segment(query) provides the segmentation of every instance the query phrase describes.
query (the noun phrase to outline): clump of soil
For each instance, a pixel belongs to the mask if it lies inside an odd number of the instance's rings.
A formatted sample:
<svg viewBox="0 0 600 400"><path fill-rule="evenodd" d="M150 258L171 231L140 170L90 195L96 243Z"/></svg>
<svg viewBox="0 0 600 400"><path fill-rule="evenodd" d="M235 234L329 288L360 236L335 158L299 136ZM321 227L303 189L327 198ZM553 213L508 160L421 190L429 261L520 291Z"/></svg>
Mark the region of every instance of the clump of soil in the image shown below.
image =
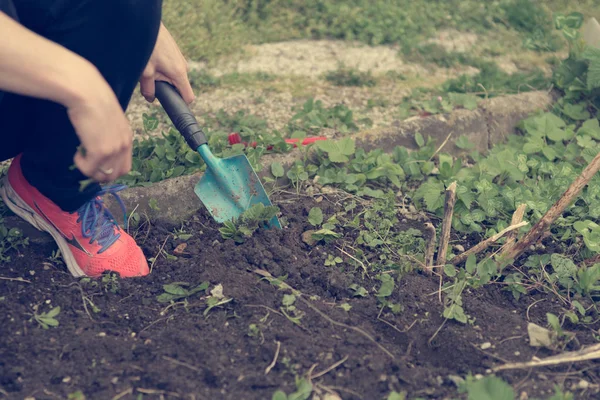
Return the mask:
<svg viewBox="0 0 600 400"><path fill-rule="evenodd" d="M466 325L442 319L437 280L414 271L400 279L390 300L404 307L400 313L381 312L375 295L381 282L350 268L323 266L328 254L341 255L334 244L309 246L300 239L303 232L311 228L307 221L308 210L316 204L309 198L278 202L290 225L283 230L260 231L241 245L221 238L216 224L202 211L181 230L194 236L185 241L158 225L139 232L137 237L148 257L156 257L160 249L178 258L157 256L151 275L139 279L78 281L65 272L63 267L45 263L54 246L33 246L1 267L1 277L27 280L0 280L0 393L9 398L63 399L78 391L93 399L134 399L141 394L146 398L227 399L269 399L277 389L293 392L295 379L312 371L314 385L337 392L344 399L384 399L392 390L408 392L409 398L457 398L457 388L451 377L483 373L503 360L520 361L551 355L550 351L531 348L527 340L527 322L545 325L546 311L556 312L561 306L545 294L516 301L497 285L464 294L464 309L474 320ZM549 397L555 383L568 379L575 366L562 366L529 371L509 371L499 375L531 396ZM297 325L281 309L285 291L262 278L255 270L263 270L275 277L285 277L285 282L303 294L294 304L304 314ZM193 287L209 281L209 288L173 305L156 300L164 292L163 285L185 281ZM59 326L43 330L31 317L35 305L43 312L60 305ZM233 300L207 311L207 295L219 283L224 296ZM592 362L578 365L582 372L571 379L599 382ZM581 346L594 342L591 330L573 329ZM366 297L353 297L349 285L355 283L371 293ZM594 398L595 394L589 391L577 398ZM345 302L352 307L348 312L339 306Z"/></svg>

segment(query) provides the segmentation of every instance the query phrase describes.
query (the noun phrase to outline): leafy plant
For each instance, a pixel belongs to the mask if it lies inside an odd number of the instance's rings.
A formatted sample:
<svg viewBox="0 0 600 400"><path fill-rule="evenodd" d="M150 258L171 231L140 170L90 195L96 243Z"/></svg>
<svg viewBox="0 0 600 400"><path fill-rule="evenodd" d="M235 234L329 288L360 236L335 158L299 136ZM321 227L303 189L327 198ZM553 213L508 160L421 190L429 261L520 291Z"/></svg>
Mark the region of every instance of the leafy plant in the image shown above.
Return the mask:
<svg viewBox="0 0 600 400"><path fill-rule="evenodd" d="M296 378L296 391L292 393L288 394L281 390L276 391L272 396L272 400L308 400L313 390L312 384L304 378Z"/></svg>
<svg viewBox="0 0 600 400"><path fill-rule="evenodd" d="M49 327L56 327L59 325L59 321L55 318L60 314L61 310L61 306L57 306L46 312L38 314L35 312L34 317L35 321L44 329L49 329Z"/></svg>
<svg viewBox="0 0 600 400"><path fill-rule="evenodd" d="M252 236L255 231L264 226L279 212L279 207L275 206L266 206L262 203L256 203L243 212L240 217L232 221L225 221L223 225L219 230L224 240L231 239L238 243L243 243L245 239Z"/></svg>
<svg viewBox="0 0 600 400"><path fill-rule="evenodd" d="M210 282L204 282L197 286L193 287L187 282L174 282L169 284L163 285L164 293L160 294L156 299L161 303L168 303L170 302L188 298L195 294L200 292L205 291L209 288Z"/></svg>

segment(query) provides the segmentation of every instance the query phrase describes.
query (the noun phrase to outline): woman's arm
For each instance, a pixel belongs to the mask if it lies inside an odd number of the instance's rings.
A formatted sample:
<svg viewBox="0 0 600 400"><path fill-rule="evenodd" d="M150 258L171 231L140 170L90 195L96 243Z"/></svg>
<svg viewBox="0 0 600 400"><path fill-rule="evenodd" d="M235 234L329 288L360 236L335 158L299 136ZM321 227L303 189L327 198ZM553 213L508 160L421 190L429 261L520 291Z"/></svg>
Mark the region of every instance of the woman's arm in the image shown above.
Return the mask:
<svg viewBox="0 0 600 400"><path fill-rule="evenodd" d="M82 173L100 182L109 182L129 172L131 165L131 158L133 134L128 121L112 89L95 66L80 56L57 44L34 33L0 11L0 90L53 101L66 107L69 118L85 151L85 157L80 153L74 154L74 162ZM99 169L112 170L107 175Z"/></svg>

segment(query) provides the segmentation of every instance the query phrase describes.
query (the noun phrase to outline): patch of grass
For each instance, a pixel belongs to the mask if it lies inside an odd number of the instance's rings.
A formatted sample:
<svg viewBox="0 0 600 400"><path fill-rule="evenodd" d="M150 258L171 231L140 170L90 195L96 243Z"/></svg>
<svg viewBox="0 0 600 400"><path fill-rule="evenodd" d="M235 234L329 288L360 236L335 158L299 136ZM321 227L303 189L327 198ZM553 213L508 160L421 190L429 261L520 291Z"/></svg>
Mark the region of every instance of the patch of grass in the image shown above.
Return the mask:
<svg viewBox="0 0 600 400"><path fill-rule="evenodd" d="M554 52L560 50L564 43L553 29L552 19L546 9L531 0L513 0L503 4L502 8L505 14L505 19L509 25L518 31L525 34L525 38L523 43L524 47L532 50Z"/></svg>
<svg viewBox="0 0 600 400"><path fill-rule="evenodd" d="M443 92L468 93L476 93L483 97L492 97L500 95L511 94L544 89L548 89L551 85L551 79L545 76L544 72L537 68L527 72L517 72L510 74L502 70L495 63L481 63L478 67L481 71L474 76L466 75L450 79L442 85Z"/></svg>
<svg viewBox="0 0 600 400"><path fill-rule="evenodd" d="M189 0L185 1L165 0L164 20L167 27L172 30L186 54L196 60L211 59L240 50L245 43L257 43L306 38L328 38L359 41L372 45L413 43L431 36L440 29L451 28L481 32L492 28L505 13L496 2L481 2L473 0L438 0L426 4L421 2L391 2L383 0L258 0L236 0L225 2L214 0Z"/></svg>
<svg viewBox="0 0 600 400"><path fill-rule="evenodd" d="M450 68L462 65L469 66L477 66L482 64L482 60L467 53L463 52L448 52L444 47L434 43L425 44L416 46L410 45L402 46L401 55L405 60L423 64L430 63L445 68Z"/></svg>
<svg viewBox="0 0 600 400"><path fill-rule="evenodd" d="M377 82L370 72L360 71L354 68L350 68L343 65L339 65L337 70L329 72L325 74L325 80L337 86L369 87L373 87L376 86Z"/></svg>

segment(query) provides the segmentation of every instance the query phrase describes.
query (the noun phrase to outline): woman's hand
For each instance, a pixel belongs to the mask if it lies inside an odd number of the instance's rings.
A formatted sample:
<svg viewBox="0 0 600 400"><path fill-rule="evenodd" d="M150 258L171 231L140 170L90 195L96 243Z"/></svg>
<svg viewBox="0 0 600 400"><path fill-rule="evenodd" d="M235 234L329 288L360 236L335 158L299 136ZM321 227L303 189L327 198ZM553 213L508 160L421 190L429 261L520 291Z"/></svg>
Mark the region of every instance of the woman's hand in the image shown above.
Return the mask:
<svg viewBox="0 0 600 400"><path fill-rule="evenodd" d="M185 101L189 104L193 101L195 97L188 78L187 72L188 66L185 58L171 35L161 22L157 41L153 52L140 80L140 87L141 93L147 101L153 102L155 98L155 81L160 80L168 82L176 87Z"/></svg>

